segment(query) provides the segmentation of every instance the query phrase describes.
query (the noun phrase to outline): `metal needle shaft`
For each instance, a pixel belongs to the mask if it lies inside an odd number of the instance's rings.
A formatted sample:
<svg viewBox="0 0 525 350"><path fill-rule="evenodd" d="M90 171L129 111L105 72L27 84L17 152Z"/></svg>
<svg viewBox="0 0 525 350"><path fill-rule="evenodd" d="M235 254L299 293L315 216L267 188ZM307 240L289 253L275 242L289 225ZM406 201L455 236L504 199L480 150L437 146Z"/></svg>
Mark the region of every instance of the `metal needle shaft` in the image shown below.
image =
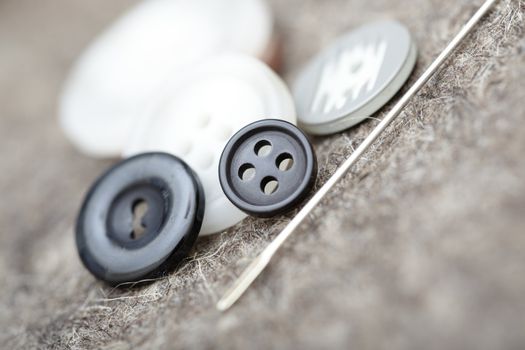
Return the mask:
<svg viewBox="0 0 525 350"><path fill-rule="evenodd" d="M269 263L273 256L282 245L327 194L374 142L386 128L402 111L409 101L428 81L442 65L462 41L494 4L498 0L487 0L466 24L456 36L414 84L396 104L392 109L368 136L332 176L306 204L275 239L271 242L259 256L252 261L241 275L223 297L216 305L219 310L224 311L231 307L243 294Z"/></svg>

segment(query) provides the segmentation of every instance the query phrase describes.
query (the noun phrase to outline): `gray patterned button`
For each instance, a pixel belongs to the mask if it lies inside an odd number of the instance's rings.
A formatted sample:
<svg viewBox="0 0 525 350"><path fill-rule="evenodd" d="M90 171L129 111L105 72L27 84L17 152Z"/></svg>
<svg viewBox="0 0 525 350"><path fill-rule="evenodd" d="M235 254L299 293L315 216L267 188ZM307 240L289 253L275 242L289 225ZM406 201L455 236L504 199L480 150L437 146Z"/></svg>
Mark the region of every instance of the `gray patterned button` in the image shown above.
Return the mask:
<svg viewBox="0 0 525 350"><path fill-rule="evenodd" d="M362 27L343 36L313 59L299 75L293 89L298 114L299 124L303 129L312 134L329 134L339 132L355 125L367 118L384 106L399 90L409 77L415 65L417 57L417 48L409 31L401 24L395 21L380 21Z"/></svg>

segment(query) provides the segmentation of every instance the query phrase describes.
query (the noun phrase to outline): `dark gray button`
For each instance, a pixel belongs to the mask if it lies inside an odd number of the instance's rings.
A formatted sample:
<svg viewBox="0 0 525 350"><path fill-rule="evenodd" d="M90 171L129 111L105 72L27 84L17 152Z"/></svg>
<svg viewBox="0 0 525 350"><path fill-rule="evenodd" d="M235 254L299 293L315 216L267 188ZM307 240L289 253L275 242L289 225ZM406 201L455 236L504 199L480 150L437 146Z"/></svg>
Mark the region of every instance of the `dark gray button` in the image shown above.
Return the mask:
<svg viewBox="0 0 525 350"><path fill-rule="evenodd" d="M185 258L193 246L200 230L204 213L204 195L200 182L192 170L179 158L163 153L146 153L128 159L114 166L97 180L88 193L81 208L76 227L76 241L80 257L86 267L97 277L112 284L135 281L153 275L158 274L173 266Z"/></svg>
<svg viewBox="0 0 525 350"><path fill-rule="evenodd" d="M341 131L357 124L370 116L381 108L398 92L410 75L416 63L417 49L410 33L402 24L394 21L380 21L360 28L343 36L313 59L299 75L294 85L293 92L297 108L299 126L311 134L329 134Z"/></svg>
<svg viewBox="0 0 525 350"><path fill-rule="evenodd" d="M312 147L306 136L292 124L281 120L269 119L255 122L243 128L230 139L222 154L219 166L219 177L222 189L226 195L235 206L249 214L262 217L269 217L290 210L304 198L314 184L317 173L316 158Z"/></svg>

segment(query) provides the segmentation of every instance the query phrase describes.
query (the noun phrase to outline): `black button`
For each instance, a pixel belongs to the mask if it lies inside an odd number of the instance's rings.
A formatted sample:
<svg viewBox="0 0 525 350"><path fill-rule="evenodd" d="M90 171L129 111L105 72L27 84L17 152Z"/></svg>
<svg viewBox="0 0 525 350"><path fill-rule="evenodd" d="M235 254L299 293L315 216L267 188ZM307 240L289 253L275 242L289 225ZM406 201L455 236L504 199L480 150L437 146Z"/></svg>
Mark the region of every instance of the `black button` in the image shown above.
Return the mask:
<svg viewBox="0 0 525 350"><path fill-rule="evenodd" d="M227 144L222 154L219 166L219 176L222 189L231 202L240 209L251 215L262 217L269 217L282 213L291 209L305 197L314 184L317 173L316 158L312 147L306 136L296 126L281 120L268 119L255 122L243 128L232 137Z"/></svg>
<svg viewBox="0 0 525 350"><path fill-rule="evenodd" d="M146 153L125 160L113 167L98 179L88 193L81 208L76 227L76 242L80 257L86 267L97 277L112 284L134 281L160 273L180 262L191 250L199 233L204 213L204 194L199 180L192 170L179 158L163 153Z"/></svg>

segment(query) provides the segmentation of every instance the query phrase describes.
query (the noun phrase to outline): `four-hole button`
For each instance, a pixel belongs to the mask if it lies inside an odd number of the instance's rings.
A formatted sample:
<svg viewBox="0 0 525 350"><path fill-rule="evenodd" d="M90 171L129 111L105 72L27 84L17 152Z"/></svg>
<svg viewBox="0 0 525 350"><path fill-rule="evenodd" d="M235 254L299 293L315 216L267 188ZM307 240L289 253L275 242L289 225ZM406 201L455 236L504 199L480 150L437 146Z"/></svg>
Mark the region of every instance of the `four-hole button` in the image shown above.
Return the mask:
<svg viewBox="0 0 525 350"><path fill-rule="evenodd" d="M296 126L281 120L269 119L255 122L243 128L232 137L227 144L222 154L219 166L219 176L222 189L230 201L240 209L249 214L261 217L270 217L288 211L297 205L308 193L314 184L317 173L316 158L312 147L306 136Z"/></svg>

